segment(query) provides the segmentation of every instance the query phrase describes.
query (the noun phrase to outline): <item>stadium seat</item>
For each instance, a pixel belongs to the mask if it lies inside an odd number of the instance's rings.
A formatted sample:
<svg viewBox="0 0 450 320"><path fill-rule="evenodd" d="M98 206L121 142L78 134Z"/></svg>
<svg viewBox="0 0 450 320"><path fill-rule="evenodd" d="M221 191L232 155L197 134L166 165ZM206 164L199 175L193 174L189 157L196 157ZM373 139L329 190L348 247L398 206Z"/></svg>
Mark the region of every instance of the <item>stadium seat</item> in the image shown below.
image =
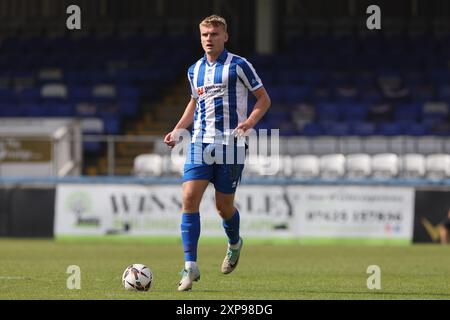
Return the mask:
<svg viewBox="0 0 450 320"><path fill-rule="evenodd" d="M322 129L323 134L327 135L336 136L345 136L349 134L349 127L347 123L343 122L327 122L325 123L321 123Z"/></svg>
<svg viewBox="0 0 450 320"><path fill-rule="evenodd" d="M41 93L39 89L35 88L26 88L19 92L18 100L22 103L35 103L39 102L41 97Z"/></svg>
<svg viewBox="0 0 450 320"><path fill-rule="evenodd" d="M419 178L424 176L426 167L425 166L425 156L421 154L406 154L401 157L402 176L409 178Z"/></svg>
<svg viewBox="0 0 450 320"><path fill-rule="evenodd" d="M351 124L350 132L352 135L363 136L369 136L374 134L375 132L375 125L374 123L366 122L356 122Z"/></svg>
<svg viewBox="0 0 450 320"><path fill-rule="evenodd" d="M339 112L338 107L336 104L332 103L321 103L317 105L316 110L318 119L322 122L331 121L338 121L339 119Z"/></svg>
<svg viewBox="0 0 450 320"><path fill-rule="evenodd" d="M41 83L54 82L61 82L63 79L63 70L59 68L43 68L38 71L37 77Z"/></svg>
<svg viewBox="0 0 450 320"><path fill-rule="evenodd" d="M422 110L422 119L423 121L430 120L441 120L446 118L449 113L449 108L447 103L445 102L428 102L423 105Z"/></svg>
<svg viewBox="0 0 450 320"><path fill-rule="evenodd" d="M184 171L184 166L186 159L186 157L181 155L172 154L170 155L163 156L164 167L164 172L169 175L181 177L183 175Z"/></svg>
<svg viewBox="0 0 450 320"><path fill-rule="evenodd" d="M357 103L347 103L345 104L341 104L340 107L342 115L345 121L350 122L355 122L359 121L361 122L365 121L368 113L368 109L366 105L365 104Z"/></svg>
<svg viewBox="0 0 450 320"><path fill-rule="evenodd" d="M372 154L383 153L389 150L389 141L388 137L376 136L369 136L371 137L366 137L363 142L364 152L367 153Z"/></svg>
<svg viewBox="0 0 450 320"><path fill-rule="evenodd" d="M285 177L291 177L293 173L293 159L291 156L287 155L280 155L280 167L279 174Z"/></svg>
<svg viewBox="0 0 450 320"><path fill-rule="evenodd" d="M69 89L69 97L72 101L77 102L86 102L90 101L92 96L91 93L91 88L87 86L71 86Z"/></svg>
<svg viewBox="0 0 450 320"><path fill-rule="evenodd" d="M399 159L397 155L392 153L383 153L381 154L376 154L372 156L371 161L372 174L374 177L385 178L392 178L397 176L399 172Z"/></svg>
<svg viewBox="0 0 450 320"><path fill-rule="evenodd" d="M426 157L426 176L431 179L441 179L450 177L450 154L431 154Z"/></svg>
<svg viewBox="0 0 450 320"><path fill-rule="evenodd" d="M137 156L134 160L134 164L133 169L134 174L138 176L161 176L163 172L163 157L158 154L142 154Z"/></svg>
<svg viewBox="0 0 450 320"><path fill-rule="evenodd" d="M346 175L351 178L367 177L371 175L372 171L371 170L371 158L369 154L359 153L354 154L350 154L346 155Z"/></svg>
<svg viewBox="0 0 450 320"><path fill-rule="evenodd" d="M339 152L343 153L344 154L363 153L365 151L363 150L364 144L364 139L363 137L353 136L349 136L341 140Z"/></svg>
<svg viewBox="0 0 450 320"><path fill-rule="evenodd" d="M300 155L292 157L293 162L292 171L294 177L305 178L310 178L315 177L319 175L319 158L315 155Z"/></svg>
<svg viewBox="0 0 450 320"><path fill-rule="evenodd" d="M93 87L92 91L92 95L94 99L102 98L109 99L114 99L116 96L116 89L114 85L106 84L98 84Z"/></svg>
<svg viewBox="0 0 450 320"><path fill-rule="evenodd" d="M285 143L287 146L287 154L292 155L305 154L310 152L310 149L311 139L303 137L294 137L287 139L289 140ZM280 144L280 153L282 149L281 145Z"/></svg>
<svg viewBox="0 0 450 320"><path fill-rule="evenodd" d="M405 149L405 136L393 136L387 138L388 142L388 150L386 151L393 153L398 154L398 155L407 153L407 151Z"/></svg>
<svg viewBox="0 0 450 320"><path fill-rule="evenodd" d="M417 153L424 154L429 154L440 153L441 151L442 143L442 139L444 138L428 136L424 136L422 137L418 137L416 141L416 147Z"/></svg>
<svg viewBox="0 0 450 320"><path fill-rule="evenodd" d="M417 123L413 122L414 123L404 123L404 133L405 135L418 136L423 136L428 134L429 132L428 128L425 124L421 123Z"/></svg>
<svg viewBox="0 0 450 320"><path fill-rule="evenodd" d="M394 123L396 122L392 123L381 123L378 127L378 134L385 136L395 136L400 135L403 133L402 126L400 123Z"/></svg>
<svg viewBox="0 0 450 320"><path fill-rule="evenodd" d="M110 114L106 114L101 116L101 118L103 121L104 125L104 129L106 134L115 135L119 134L121 130L121 119L118 115Z"/></svg>
<svg viewBox="0 0 450 320"><path fill-rule="evenodd" d="M302 131L305 136L311 136L309 137L321 135L322 134L321 127L319 124L314 123L310 122L312 123L308 123L304 126Z"/></svg>
<svg viewBox="0 0 450 320"><path fill-rule="evenodd" d="M15 99L15 94L13 90L8 88L0 88L0 103L10 103L14 101Z"/></svg>
<svg viewBox="0 0 450 320"><path fill-rule="evenodd" d="M250 156L246 157L245 167L244 174L248 176L269 176L282 175L283 171L282 158L278 156L268 156L259 155L255 156Z"/></svg>
<svg viewBox="0 0 450 320"><path fill-rule="evenodd" d="M279 155L271 156L267 156L259 155L259 161L260 165L261 175L266 176L282 175L283 170L282 172L283 166L282 159Z"/></svg>
<svg viewBox="0 0 450 320"><path fill-rule="evenodd" d="M342 177L345 173L345 156L342 154L328 154L320 157L319 161L320 175L325 178L337 178Z"/></svg>
<svg viewBox="0 0 450 320"><path fill-rule="evenodd" d="M246 177L257 177L261 175L261 171L260 166L257 160L257 157L255 157L247 156L245 160L245 168L243 172L243 176Z"/></svg>
<svg viewBox="0 0 450 320"><path fill-rule="evenodd" d="M330 136L326 136L324 137L316 137L312 139L311 140L311 152L317 155L322 155L329 154L338 153L339 145L339 139L336 137Z"/></svg>
<svg viewBox="0 0 450 320"><path fill-rule="evenodd" d="M65 84L59 83L48 83L50 84L46 84L41 87L41 94L42 98L55 98L66 99L68 94L67 93L67 88Z"/></svg>

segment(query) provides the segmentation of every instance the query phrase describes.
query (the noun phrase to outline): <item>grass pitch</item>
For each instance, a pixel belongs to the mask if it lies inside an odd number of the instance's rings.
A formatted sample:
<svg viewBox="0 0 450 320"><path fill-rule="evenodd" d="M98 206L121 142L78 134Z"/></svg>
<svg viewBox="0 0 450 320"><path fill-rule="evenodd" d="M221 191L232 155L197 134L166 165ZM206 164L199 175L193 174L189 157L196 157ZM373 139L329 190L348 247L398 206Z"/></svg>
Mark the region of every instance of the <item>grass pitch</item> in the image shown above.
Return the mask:
<svg viewBox="0 0 450 320"><path fill-rule="evenodd" d="M243 250L239 266L233 273L224 276L220 272L220 267L226 251L226 239L201 239L199 245L199 262L201 277L190 292L176 292L183 263L181 240L174 238L149 239L135 239L41 240L0 239L0 299L143 299L150 300L219 299L223 300L268 299L276 300L283 299L450 299L450 246L430 245L396 246L322 246L300 245L294 241L273 242L245 239ZM128 292L122 287L121 276L125 267L132 263L143 263L150 267L154 275L153 288L148 292ZM69 265L78 265L81 270L81 290L67 290L66 282L69 275L66 271ZM378 265L381 269L381 290L369 290L366 284L369 276L366 272L369 265Z"/></svg>

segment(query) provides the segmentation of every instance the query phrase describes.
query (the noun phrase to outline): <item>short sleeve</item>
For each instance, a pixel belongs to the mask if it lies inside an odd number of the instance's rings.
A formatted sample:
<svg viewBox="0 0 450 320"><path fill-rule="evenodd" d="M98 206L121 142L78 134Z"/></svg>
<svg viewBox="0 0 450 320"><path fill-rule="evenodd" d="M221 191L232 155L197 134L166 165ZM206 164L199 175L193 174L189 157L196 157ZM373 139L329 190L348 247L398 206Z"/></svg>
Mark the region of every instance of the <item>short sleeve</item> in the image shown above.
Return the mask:
<svg viewBox="0 0 450 320"><path fill-rule="evenodd" d="M193 71L193 67L189 68L189 69L187 74L191 90L191 95L194 99L198 99L198 94L193 83L194 74Z"/></svg>
<svg viewBox="0 0 450 320"><path fill-rule="evenodd" d="M251 63L244 59L240 59L238 62L237 67L237 72L240 78L244 83L247 88L251 91L254 91L259 88L263 86L262 82Z"/></svg>

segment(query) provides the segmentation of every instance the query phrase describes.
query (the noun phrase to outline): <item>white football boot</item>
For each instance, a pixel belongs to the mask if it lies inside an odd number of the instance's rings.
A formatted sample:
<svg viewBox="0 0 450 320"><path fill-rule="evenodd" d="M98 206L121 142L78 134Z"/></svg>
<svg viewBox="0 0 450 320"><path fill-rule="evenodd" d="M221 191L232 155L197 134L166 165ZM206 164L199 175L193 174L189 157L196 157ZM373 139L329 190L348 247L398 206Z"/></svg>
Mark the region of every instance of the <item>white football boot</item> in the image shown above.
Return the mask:
<svg viewBox="0 0 450 320"><path fill-rule="evenodd" d="M187 268L183 269L181 273L182 277L179 283L178 287L178 291L187 291L191 289L192 289L193 283L195 281L201 280L200 279L200 272L198 268L199 267L190 267L192 268Z"/></svg>
<svg viewBox="0 0 450 320"><path fill-rule="evenodd" d="M227 252L222 265L221 270L223 274L227 274L231 273L235 269L238 264L241 250L243 245L243 239L239 237L239 247L236 249L231 249L229 244L228 247Z"/></svg>

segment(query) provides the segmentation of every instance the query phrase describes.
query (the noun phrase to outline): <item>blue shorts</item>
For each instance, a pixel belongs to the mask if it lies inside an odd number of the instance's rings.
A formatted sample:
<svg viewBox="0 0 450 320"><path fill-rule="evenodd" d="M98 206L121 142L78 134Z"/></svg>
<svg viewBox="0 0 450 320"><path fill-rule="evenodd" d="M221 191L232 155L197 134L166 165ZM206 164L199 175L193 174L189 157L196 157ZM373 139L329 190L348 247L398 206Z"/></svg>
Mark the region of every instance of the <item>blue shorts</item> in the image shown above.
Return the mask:
<svg viewBox="0 0 450 320"><path fill-rule="evenodd" d="M184 169L183 182L194 180L207 180L213 183L216 190L223 193L230 194L235 193L237 187L241 179L242 173L244 166L246 147L238 147L235 145L231 146L211 143L191 143L189 149Z"/></svg>

